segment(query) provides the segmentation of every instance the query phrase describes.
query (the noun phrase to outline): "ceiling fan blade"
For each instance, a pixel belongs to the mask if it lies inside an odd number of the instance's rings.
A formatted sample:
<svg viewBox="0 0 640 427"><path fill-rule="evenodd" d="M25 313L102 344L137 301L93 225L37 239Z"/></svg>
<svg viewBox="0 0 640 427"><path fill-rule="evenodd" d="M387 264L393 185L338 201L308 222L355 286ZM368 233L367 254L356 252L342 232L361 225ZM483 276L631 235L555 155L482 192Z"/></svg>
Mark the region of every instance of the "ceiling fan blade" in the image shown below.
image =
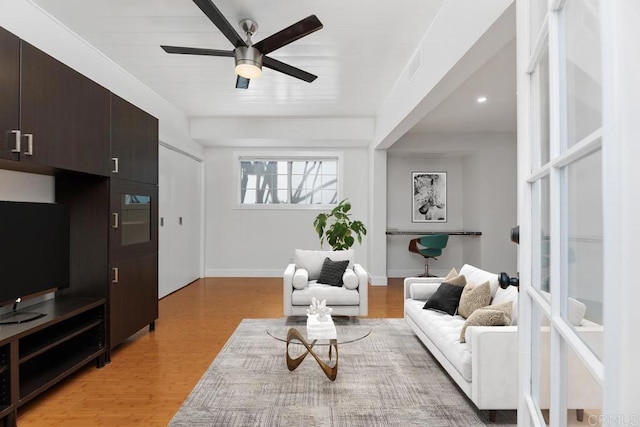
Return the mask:
<svg viewBox="0 0 640 427"><path fill-rule="evenodd" d="M317 76L292 66L279 61L267 56L263 56L263 66L280 72L305 81L310 83L314 81L317 77Z"/></svg>
<svg viewBox="0 0 640 427"><path fill-rule="evenodd" d="M249 85L250 79L247 79L238 75L237 77L236 84L236 88L239 89L248 89Z"/></svg>
<svg viewBox="0 0 640 427"><path fill-rule="evenodd" d="M165 52L175 54L205 55L208 56L234 57L234 51L229 51L213 49L199 48L186 47L166 46L162 45L161 47Z"/></svg>
<svg viewBox="0 0 640 427"><path fill-rule="evenodd" d="M323 25L315 15L310 15L310 16L278 32L255 44L254 47L264 54L267 54L312 33L323 28Z"/></svg>
<svg viewBox="0 0 640 427"><path fill-rule="evenodd" d="M214 4L211 0L193 0L193 1L235 47L246 46L246 42L242 38Z"/></svg>

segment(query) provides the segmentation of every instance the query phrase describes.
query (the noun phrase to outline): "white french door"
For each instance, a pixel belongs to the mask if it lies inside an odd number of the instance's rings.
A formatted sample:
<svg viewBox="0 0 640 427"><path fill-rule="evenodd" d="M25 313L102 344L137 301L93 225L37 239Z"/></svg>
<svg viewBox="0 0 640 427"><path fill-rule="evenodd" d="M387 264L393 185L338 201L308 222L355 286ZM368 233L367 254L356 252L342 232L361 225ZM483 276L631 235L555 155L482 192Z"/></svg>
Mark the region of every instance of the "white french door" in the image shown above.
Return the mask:
<svg viewBox="0 0 640 427"><path fill-rule="evenodd" d="M521 402L518 415L520 425L571 425L581 418L586 425L600 425L602 411L604 376L604 250L605 240L603 220L603 69L600 0L524 0L518 2L518 116L520 257L521 285L520 362Z"/></svg>
<svg viewBox="0 0 640 427"><path fill-rule="evenodd" d="M584 425L623 426L640 425L640 400L636 397L640 378L640 341L638 337L640 289L638 262L640 235L640 191L640 58L638 44L640 37L640 0L517 0L518 84L518 203L520 231L519 261L521 275L519 329L520 368L519 425ZM585 409L583 423L576 423L576 409Z"/></svg>

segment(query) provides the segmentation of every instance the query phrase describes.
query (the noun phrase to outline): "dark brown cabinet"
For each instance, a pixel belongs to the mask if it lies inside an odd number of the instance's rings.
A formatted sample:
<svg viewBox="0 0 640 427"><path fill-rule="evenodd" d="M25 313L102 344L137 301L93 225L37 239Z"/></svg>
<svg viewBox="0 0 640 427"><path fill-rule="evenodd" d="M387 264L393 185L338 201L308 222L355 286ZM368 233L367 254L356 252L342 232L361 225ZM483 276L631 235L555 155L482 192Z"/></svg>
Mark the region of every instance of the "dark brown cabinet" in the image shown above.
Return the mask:
<svg viewBox="0 0 640 427"><path fill-rule="evenodd" d="M111 99L111 158L112 166L111 177L154 184L158 184L158 120L144 111L117 96L112 94Z"/></svg>
<svg viewBox="0 0 640 427"><path fill-rule="evenodd" d="M157 185L128 181L112 178L110 191L111 207L109 246L109 254L110 260L129 258L158 251L158 189Z"/></svg>
<svg viewBox="0 0 640 427"><path fill-rule="evenodd" d="M152 327L158 316L158 185L110 178L110 198L111 204L109 236L109 257L111 270L110 297L110 343L112 348L136 332L148 325Z"/></svg>
<svg viewBox="0 0 640 427"><path fill-rule="evenodd" d="M14 167L29 170L61 169L105 176L110 176L110 94L108 90L15 36L0 28L0 124L2 143L0 151L0 158L9 160L20 161L22 165Z"/></svg>
<svg viewBox="0 0 640 427"><path fill-rule="evenodd" d="M0 168L55 175L55 202L68 205L70 213L70 287L56 291L55 298L37 306L51 315L19 326L3 326L0 330L0 424L14 425L18 407L92 360L97 360L100 367L109 357L109 350L148 325L153 329L158 312L158 120L58 61L0 28L0 136Z"/></svg>
<svg viewBox="0 0 640 427"><path fill-rule="evenodd" d="M110 344L112 348L121 343L127 338L147 325L153 325L158 316L158 256L157 252L142 256L118 261L111 262L110 306Z"/></svg>
<svg viewBox="0 0 640 427"><path fill-rule="evenodd" d="M19 160L19 111L20 101L19 97L20 79L20 39L0 27L0 129L2 140L0 144L0 159Z"/></svg>
<svg viewBox="0 0 640 427"><path fill-rule="evenodd" d="M109 156L110 120L109 112L110 94L106 89L29 44L22 41L22 46L20 127L23 137L20 161L55 168L107 176L110 172Z"/></svg>

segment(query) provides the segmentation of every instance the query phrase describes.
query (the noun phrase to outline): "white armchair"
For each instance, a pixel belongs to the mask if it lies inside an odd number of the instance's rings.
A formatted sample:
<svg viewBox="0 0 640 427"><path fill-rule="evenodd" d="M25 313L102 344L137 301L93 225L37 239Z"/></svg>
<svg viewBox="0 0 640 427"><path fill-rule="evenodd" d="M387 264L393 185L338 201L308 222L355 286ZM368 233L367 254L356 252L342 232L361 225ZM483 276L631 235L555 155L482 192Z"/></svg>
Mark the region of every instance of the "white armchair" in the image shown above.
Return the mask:
<svg viewBox="0 0 640 427"><path fill-rule="evenodd" d="M368 274L362 266L354 263L354 254L352 250L336 251L313 251L296 249L294 263L289 264L283 274L283 308L285 316L306 315L306 311L314 297L320 300L326 300L327 307L332 307L332 315L353 316L366 316L368 312ZM350 261L342 278L343 284L338 286L320 283L318 281L325 258L335 261Z"/></svg>

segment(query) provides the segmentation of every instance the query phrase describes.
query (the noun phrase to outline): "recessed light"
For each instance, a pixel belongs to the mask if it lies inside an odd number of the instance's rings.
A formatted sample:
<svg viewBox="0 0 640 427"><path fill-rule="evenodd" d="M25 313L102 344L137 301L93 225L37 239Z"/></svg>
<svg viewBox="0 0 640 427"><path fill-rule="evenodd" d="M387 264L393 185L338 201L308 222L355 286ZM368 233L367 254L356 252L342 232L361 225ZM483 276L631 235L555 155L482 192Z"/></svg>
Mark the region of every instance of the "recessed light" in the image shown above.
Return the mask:
<svg viewBox="0 0 640 427"><path fill-rule="evenodd" d="M477 98L477 103L484 103L489 99L485 96L481 96Z"/></svg>

